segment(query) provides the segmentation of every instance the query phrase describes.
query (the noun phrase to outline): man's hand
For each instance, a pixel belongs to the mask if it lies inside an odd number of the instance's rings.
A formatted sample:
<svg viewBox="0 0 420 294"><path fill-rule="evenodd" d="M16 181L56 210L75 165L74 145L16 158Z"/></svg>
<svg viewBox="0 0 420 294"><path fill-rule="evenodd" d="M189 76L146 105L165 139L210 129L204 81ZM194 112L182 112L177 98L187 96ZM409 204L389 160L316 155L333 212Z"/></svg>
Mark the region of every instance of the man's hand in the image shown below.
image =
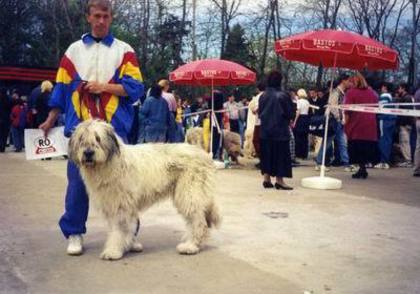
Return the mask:
<svg viewBox="0 0 420 294"><path fill-rule="evenodd" d="M127 94L125 90L121 84L113 84L101 83L93 81L89 81L84 87L84 89L93 94L100 94L104 92L112 94L118 96L127 96Z"/></svg>
<svg viewBox="0 0 420 294"><path fill-rule="evenodd" d="M54 125L51 121L47 119L45 122L39 125L39 129L42 129L44 132L44 136L47 137L49 131L53 126Z"/></svg>
<svg viewBox="0 0 420 294"><path fill-rule="evenodd" d="M88 91L89 93L96 94L101 94L105 89L104 84L97 82L93 81L89 81L84 87L84 89Z"/></svg>
<svg viewBox="0 0 420 294"><path fill-rule="evenodd" d="M42 129L44 132L44 136L47 137L49 131L54 125L57 119L60 112L60 109L56 108L53 108L49 113L48 117L45 122L39 125L39 129Z"/></svg>

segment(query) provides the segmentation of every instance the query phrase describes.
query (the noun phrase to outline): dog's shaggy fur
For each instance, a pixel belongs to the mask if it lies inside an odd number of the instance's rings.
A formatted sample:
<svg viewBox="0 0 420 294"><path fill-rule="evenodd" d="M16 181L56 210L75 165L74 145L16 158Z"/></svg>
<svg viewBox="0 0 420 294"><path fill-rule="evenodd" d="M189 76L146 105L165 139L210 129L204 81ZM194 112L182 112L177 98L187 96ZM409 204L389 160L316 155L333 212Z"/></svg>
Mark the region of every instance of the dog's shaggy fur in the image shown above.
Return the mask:
<svg viewBox="0 0 420 294"><path fill-rule="evenodd" d="M201 127L192 127L194 128L189 128L186 133L185 140L185 142L189 143L189 144L197 146L204 150L206 150L206 148L203 136L203 128Z"/></svg>
<svg viewBox="0 0 420 294"><path fill-rule="evenodd" d="M227 152L228 154L235 163L239 164L238 160L239 156L243 156L241 149L241 139L239 134L230 131L224 130L223 133L223 147Z"/></svg>
<svg viewBox="0 0 420 294"><path fill-rule="evenodd" d="M220 218L217 208L211 195L212 180L215 172L212 160L203 150L188 144L146 144L134 146L125 145L116 135L111 125L97 120L90 120L79 124L69 142L69 158L78 165L89 196L97 205L109 224L109 232L101 258L109 260L120 259L126 251L133 250L140 251L142 247L134 238L139 213L143 211L162 199L171 198L178 211L185 219L189 230L185 237L185 241L177 246L178 252L182 254L194 254L199 252L200 248L208 233L208 229L219 224Z"/></svg>
<svg viewBox="0 0 420 294"><path fill-rule="evenodd" d="M239 164L238 157L243 155L241 149L241 139L239 134L227 130L223 130L223 147L235 163ZM185 139L187 143L198 146L204 150L206 150L206 148L203 137L203 128L199 127L195 127L187 130L186 137Z"/></svg>

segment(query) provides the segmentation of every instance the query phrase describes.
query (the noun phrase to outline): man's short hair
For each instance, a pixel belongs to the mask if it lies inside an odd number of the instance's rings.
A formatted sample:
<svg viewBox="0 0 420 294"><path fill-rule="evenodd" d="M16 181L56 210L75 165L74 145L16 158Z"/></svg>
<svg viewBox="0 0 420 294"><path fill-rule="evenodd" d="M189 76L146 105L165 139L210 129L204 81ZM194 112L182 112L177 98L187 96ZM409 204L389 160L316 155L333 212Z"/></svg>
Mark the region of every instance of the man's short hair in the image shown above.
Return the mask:
<svg viewBox="0 0 420 294"><path fill-rule="evenodd" d="M403 89L407 92L409 92L410 87L408 83L403 83L399 84L399 87Z"/></svg>
<svg viewBox="0 0 420 294"><path fill-rule="evenodd" d="M265 81L263 80L262 80L258 82L257 85L257 89L262 92L263 91L265 91L266 85Z"/></svg>
<svg viewBox="0 0 420 294"><path fill-rule="evenodd" d="M282 80L282 75L279 71L275 70L274 70L270 72L267 77L267 87L271 87L275 88L280 89Z"/></svg>
<svg viewBox="0 0 420 294"><path fill-rule="evenodd" d="M383 82L381 85L381 87L385 87L386 88L388 92L392 92L394 91L394 87L392 83L388 82Z"/></svg>
<svg viewBox="0 0 420 294"><path fill-rule="evenodd" d="M154 84L150 89L149 96L151 96L158 99L161 97L162 93L162 89L160 85L156 84Z"/></svg>
<svg viewBox="0 0 420 294"><path fill-rule="evenodd" d="M87 6L86 11L87 9L87 14L91 14L90 13L91 6L92 7L98 8L104 11L112 11L112 5L110 1L108 0L89 0Z"/></svg>
<svg viewBox="0 0 420 294"><path fill-rule="evenodd" d="M342 81L347 80L351 77L347 74L345 73L341 73L343 74L340 74L337 80L337 84L341 84Z"/></svg>

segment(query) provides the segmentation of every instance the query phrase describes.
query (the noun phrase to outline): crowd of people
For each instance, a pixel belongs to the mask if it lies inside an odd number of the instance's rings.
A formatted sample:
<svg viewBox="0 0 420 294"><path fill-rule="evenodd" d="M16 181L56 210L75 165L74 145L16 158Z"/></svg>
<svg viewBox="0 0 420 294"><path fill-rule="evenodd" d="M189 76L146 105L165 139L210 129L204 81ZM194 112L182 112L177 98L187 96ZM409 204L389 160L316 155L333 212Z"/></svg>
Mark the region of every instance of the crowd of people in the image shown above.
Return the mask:
<svg viewBox="0 0 420 294"><path fill-rule="evenodd" d="M322 163L322 153L326 105L337 106L345 104L370 104L378 107L412 109L420 107L412 105L393 105L397 103L411 103L420 102L420 91L411 94L407 84L401 83L397 87L387 82L380 83L378 90L371 87L361 73L351 76L344 74L340 75L329 95L329 89L319 89L315 88L281 91L280 84L273 85L269 74L266 80L258 83L256 95L251 99L237 97L233 94L224 94L219 90L214 91L212 100L210 95L199 97L193 100L183 99L171 89L169 81L165 79L160 80L147 91L143 98L134 104L137 113L126 141L132 144L157 142L164 143L184 142L186 132L189 128L207 126L208 131L212 119L210 115L211 101L215 103L216 118L220 127L239 134L244 145L246 131L251 131L252 156L262 159L256 166L264 170L269 162L286 161L275 157L265 158L274 149L274 154L280 154L290 158L290 166L299 166L299 160L307 160L313 157L316 164L315 169L319 170ZM346 111L333 107L330 112L325 165L328 172L330 166L342 166L345 171L354 172L353 178L368 178L367 168L389 169L391 166L398 167L414 168L414 175L418 176L420 172L418 153L418 141L415 117L384 114L374 114ZM37 128L47 119L50 108L47 104L54 86L50 81L43 81L27 98L14 89L8 93L5 88L0 91L0 152L4 152L8 142L13 144L16 152L21 152L24 146L23 133L25 128ZM278 109L272 105L261 111L260 98L264 101L275 92L282 93L282 99L290 99L290 107ZM214 140L211 150L215 159L223 159L222 140L215 122L213 132ZM288 148L283 144L274 146L267 143L267 126L277 127L280 122L278 118L287 115L282 123L287 122L280 135L277 129L268 131L275 138L274 142L287 142ZM276 174L272 171L266 174L263 186L270 186L268 174ZM291 177L291 170L286 172L280 173L285 177ZM277 181L282 187L286 187L280 176ZM63 116L55 125L62 125L64 121ZM281 81L281 75L277 73L277 79Z"/></svg>
<svg viewBox="0 0 420 294"><path fill-rule="evenodd" d="M27 128L38 128L40 124L46 120L49 110L48 102L53 88L53 83L47 80L44 81L31 92L29 96L21 95L18 89L14 88L9 90L5 88L0 88L0 152L3 153L8 145L14 145L14 152L22 152L24 145L24 130ZM58 120L57 125L62 125L62 120Z"/></svg>
<svg viewBox="0 0 420 294"><path fill-rule="evenodd" d="M415 168L414 175L420 174L420 168L415 160L417 131L415 117L386 114L370 114L347 111L332 107L330 112L325 166L328 172L330 166L342 166L345 171L353 172L358 171L353 177L367 178L366 166L388 170L391 166L398 167ZM319 170L322 163L322 153L326 105L338 106L345 104L371 104L378 107L391 108L415 109L420 107L413 105L393 105L397 103L415 103L420 101L420 90L411 94L408 85L403 83L396 86L388 82L381 83L377 89L372 88L360 73L353 76L342 74L335 83L330 96L328 88L320 89L313 88L283 91L290 98L292 113L288 122L289 150L292 166L298 166L301 160L309 159L313 154L316 165L314 169ZM211 94L194 100L184 99L171 90L169 80L163 79L148 89L143 98L133 104L137 112L127 139L132 144L157 142L164 143L184 142L186 132L189 128L210 125ZM15 152L21 152L24 147L23 133L25 128L37 128L47 119L50 108L48 104L54 85L49 81L43 81L28 97L20 95L19 91L15 89L7 91L4 87L0 92L0 152L4 152L7 145L12 144ZM224 95L222 91L216 89L213 94L214 107L219 127L239 134L244 147L246 131L252 131L251 141L254 157L261 158L261 152L261 120L258 107L261 96L268 96L266 86L266 80L257 84L256 95L250 99L236 97L233 93ZM220 133L215 127L213 131L214 140L212 148L215 159L222 159L223 154ZM64 125L63 114L55 125ZM275 87L280 92L280 85ZM258 162L257 167L262 167Z"/></svg>

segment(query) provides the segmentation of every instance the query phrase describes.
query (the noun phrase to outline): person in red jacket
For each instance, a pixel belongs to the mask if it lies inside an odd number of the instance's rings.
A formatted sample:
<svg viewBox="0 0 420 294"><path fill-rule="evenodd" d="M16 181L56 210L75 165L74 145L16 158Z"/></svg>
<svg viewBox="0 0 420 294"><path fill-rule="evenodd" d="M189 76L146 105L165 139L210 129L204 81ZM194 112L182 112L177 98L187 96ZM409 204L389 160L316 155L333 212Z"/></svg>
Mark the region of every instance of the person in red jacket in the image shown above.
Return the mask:
<svg viewBox="0 0 420 294"><path fill-rule="evenodd" d="M345 111L345 130L348 140L348 149L351 164L359 164L359 170L351 176L354 178L361 178L366 179L368 175L366 168L366 163L370 162L376 157L377 139L378 141L376 114L368 113L349 111ZM368 85L364 77L358 72L351 80L353 87L347 91L344 100L344 104L355 104L378 103L378 96Z"/></svg>
<svg viewBox="0 0 420 294"><path fill-rule="evenodd" d="M21 152L24 146L24 130L26 125L27 119L27 106L24 102L18 95L18 93L14 93L13 96L16 104L13 107L10 115L11 125L11 130L13 141L15 148L15 152Z"/></svg>

